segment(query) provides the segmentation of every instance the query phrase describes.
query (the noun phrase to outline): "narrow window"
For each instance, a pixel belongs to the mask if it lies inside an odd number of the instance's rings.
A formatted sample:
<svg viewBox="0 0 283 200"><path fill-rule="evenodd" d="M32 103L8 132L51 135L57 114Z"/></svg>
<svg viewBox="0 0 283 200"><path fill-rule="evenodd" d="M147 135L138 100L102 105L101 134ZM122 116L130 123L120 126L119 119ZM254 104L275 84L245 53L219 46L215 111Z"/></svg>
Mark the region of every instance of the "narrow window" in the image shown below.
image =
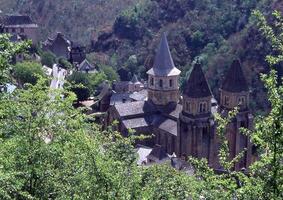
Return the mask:
<svg viewBox="0 0 283 200"><path fill-rule="evenodd" d="M227 96L225 96L224 101L224 105L228 106L229 104L229 97Z"/></svg>
<svg viewBox="0 0 283 200"><path fill-rule="evenodd" d="M171 79L170 78L169 83L170 87L173 87L173 80Z"/></svg>
<svg viewBox="0 0 283 200"><path fill-rule="evenodd" d="M240 106L244 106L245 102L245 98L246 97L242 96L238 98L238 103Z"/></svg>
<svg viewBox="0 0 283 200"><path fill-rule="evenodd" d="M20 28L20 32L23 33L24 33L24 28Z"/></svg>
<svg viewBox="0 0 283 200"><path fill-rule="evenodd" d="M154 79L152 77L150 80L150 85L153 86L154 84Z"/></svg>
<svg viewBox="0 0 283 200"><path fill-rule="evenodd" d="M206 102L201 102L199 105L199 113L205 113L207 110L206 106L207 108L207 106Z"/></svg>
<svg viewBox="0 0 283 200"><path fill-rule="evenodd" d="M14 33L16 31L15 28L12 28L12 32Z"/></svg>
<svg viewBox="0 0 283 200"><path fill-rule="evenodd" d="M163 88L163 80L161 78L159 81L159 87L162 88Z"/></svg>

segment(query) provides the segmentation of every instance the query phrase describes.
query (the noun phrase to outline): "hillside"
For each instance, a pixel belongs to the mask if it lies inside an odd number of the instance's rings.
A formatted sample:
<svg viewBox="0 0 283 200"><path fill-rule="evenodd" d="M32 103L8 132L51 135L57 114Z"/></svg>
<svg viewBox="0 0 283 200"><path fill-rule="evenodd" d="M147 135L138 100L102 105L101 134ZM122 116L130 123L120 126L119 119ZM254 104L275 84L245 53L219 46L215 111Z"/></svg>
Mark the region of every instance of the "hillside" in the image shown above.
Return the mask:
<svg viewBox="0 0 283 200"><path fill-rule="evenodd" d="M106 27L111 26L117 15L123 10L139 2L141 0L123 0L121 1L113 0L41 0L0 0L0 9L4 13L12 13L29 14L40 26L41 38L45 40L47 36L57 31L61 31L74 40L89 43L90 39L96 32L105 28Z"/></svg>
<svg viewBox="0 0 283 200"><path fill-rule="evenodd" d="M146 69L152 66L155 51L159 41L162 32L167 32L172 54L176 65L183 71L181 83L183 84L187 74L191 67L193 62L197 59L202 61L208 80L217 99L218 97L220 84L226 70L234 58L240 58L251 89L252 95L251 107L256 111L263 110L267 110L269 106L266 100L265 91L259 77L259 72L266 72L267 68L267 64L264 59L267 54L270 53L270 46L263 39L254 25L251 16L252 11L257 8L268 15L275 9L282 9L283 1L275 0L270 0L254 1L250 0L226 1L207 0L203 1L191 0L148 0L124 12L116 18L115 22L111 30L109 30L100 35L93 43L93 48L98 58L104 58L104 60L111 60L110 65L118 67L124 66L134 73L140 74L144 78Z"/></svg>

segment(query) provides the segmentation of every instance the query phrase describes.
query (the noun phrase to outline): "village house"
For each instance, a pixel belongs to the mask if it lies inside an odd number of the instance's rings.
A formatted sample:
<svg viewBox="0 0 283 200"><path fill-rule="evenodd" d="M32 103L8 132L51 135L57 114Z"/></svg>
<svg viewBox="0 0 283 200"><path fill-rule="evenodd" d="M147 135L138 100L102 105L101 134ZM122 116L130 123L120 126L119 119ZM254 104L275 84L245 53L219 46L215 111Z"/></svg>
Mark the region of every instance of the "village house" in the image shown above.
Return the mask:
<svg viewBox="0 0 283 200"><path fill-rule="evenodd" d="M25 15L5 15L0 18L0 27L2 27L2 32L11 34L13 38L29 39L33 41L33 43L37 43L38 41L38 25L34 22L32 20L29 16Z"/></svg>
<svg viewBox="0 0 283 200"><path fill-rule="evenodd" d="M49 51L53 53L56 57L61 57L67 59L65 60L69 60L70 58L71 45L71 41L66 38L63 33L59 32L58 32L54 38L49 38L45 41L42 44L44 52L45 51Z"/></svg>

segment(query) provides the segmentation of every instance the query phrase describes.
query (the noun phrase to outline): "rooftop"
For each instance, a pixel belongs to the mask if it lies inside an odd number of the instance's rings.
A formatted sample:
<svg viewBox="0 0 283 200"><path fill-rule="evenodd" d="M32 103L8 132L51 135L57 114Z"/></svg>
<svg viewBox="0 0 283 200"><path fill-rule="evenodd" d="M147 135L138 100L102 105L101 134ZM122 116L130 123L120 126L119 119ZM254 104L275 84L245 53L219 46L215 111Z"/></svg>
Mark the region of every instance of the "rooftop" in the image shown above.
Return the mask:
<svg viewBox="0 0 283 200"><path fill-rule="evenodd" d="M246 79L242 70L241 64L239 60L234 60L226 75L226 76L222 85L222 89L229 92L234 92L236 93L244 91L249 91L248 85Z"/></svg>
<svg viewBox="0 0 283 200"><path fill-rule="evenodd" d="M185 95L191 98L200 98L212 96L212 94L206 79L203 71L200 64L195 64L190 74L185 87L184 92Z"/></svg>
<svg viewBox="0 0 283 200"><path fill-rule="evenodd" d="M176 68L172 58L168 43L167 38L165 33L163 33L159 48L157 54L156 54L154 63L153 68L152 68L146 73L148 74L156 76L176 76L180 74L180 70L179 70Z"/></svg>

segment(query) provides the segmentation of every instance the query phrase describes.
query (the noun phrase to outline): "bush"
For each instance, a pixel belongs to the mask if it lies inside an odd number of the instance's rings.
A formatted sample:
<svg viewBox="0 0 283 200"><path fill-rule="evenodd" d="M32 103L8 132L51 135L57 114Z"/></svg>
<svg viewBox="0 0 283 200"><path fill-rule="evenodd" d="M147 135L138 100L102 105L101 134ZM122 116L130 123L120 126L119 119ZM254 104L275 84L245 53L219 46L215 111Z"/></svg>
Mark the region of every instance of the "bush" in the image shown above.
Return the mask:
<svg viewBox="0 0 283 200"><path fill-rule="evenodd" d="M42 77L46 76L46 75L42 67L39 63L33 62L28 61L28 62L17 63L14 68L14 74L13 72L14 77L17 81L19 85L22 85L26 83L29 83L34 85L37 81L39 76L43 76Z"/></svg>

